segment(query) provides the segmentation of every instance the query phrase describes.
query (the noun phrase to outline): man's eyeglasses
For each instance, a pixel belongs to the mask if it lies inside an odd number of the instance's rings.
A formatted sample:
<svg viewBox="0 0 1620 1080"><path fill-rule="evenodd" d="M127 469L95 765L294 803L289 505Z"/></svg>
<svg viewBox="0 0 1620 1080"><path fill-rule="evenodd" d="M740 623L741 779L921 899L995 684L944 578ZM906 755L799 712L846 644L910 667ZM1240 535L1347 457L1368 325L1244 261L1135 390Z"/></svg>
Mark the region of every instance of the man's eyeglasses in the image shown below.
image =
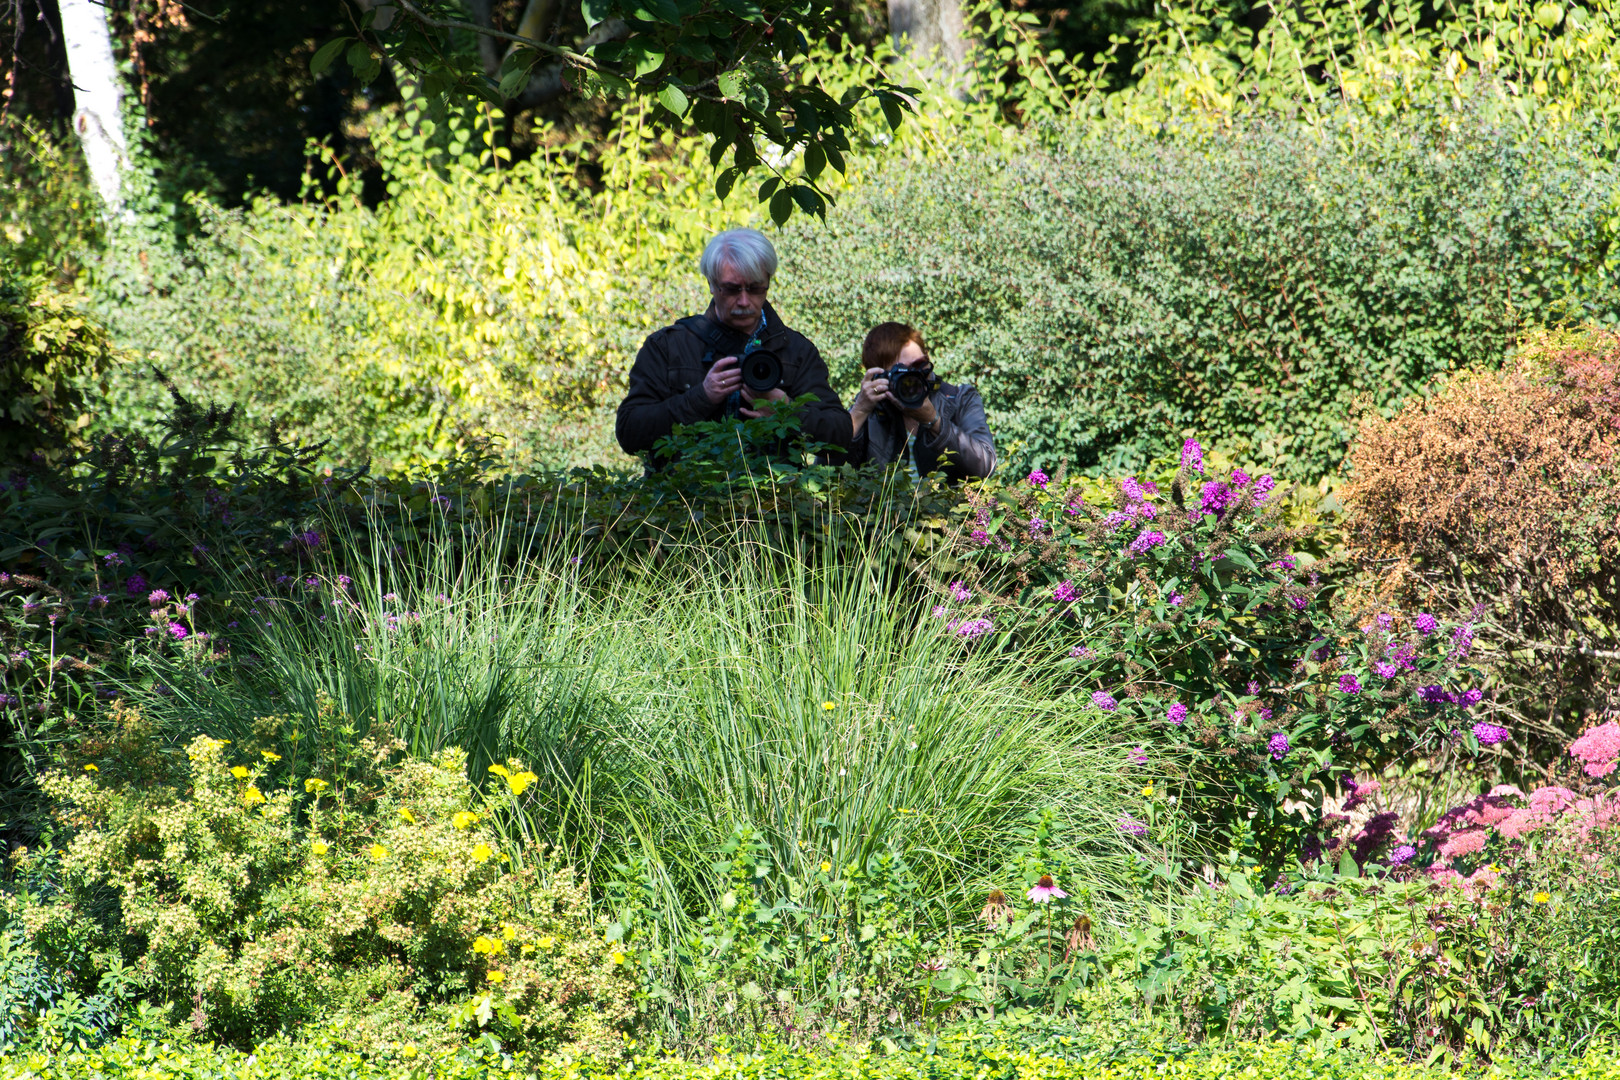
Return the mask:
<svg viewBox="0 0 1620 1080"><path fill-rule="evenodd" d="M745 292L752 296L766 296L770 282L764 282L740 284L723 282L714 285L713 290L716 295L728 298L735 298Z"/></svg>

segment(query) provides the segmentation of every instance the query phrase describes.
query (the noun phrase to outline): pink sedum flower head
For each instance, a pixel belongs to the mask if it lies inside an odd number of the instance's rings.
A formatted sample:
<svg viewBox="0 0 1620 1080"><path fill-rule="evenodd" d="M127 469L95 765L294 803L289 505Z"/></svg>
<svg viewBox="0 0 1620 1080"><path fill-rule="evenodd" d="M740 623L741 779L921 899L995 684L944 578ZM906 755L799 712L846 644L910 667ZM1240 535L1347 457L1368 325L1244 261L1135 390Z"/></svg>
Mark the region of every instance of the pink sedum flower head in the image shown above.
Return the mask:
<svg viewBox="0 0 1620 1080"><path fill-rule="evenodd" d="M1068 894L1055 884L1051 875L1042 875L1035 886L1028 891L1027 896L1032 903L1042 904L1047 903L1054 899L1061 899L1066 898Z"/></svg>
<svg viewBox="0 0 1620 1080"><path fill-rule="evenodd" d="M1583 770L1587 776L1596 778L1612 774L1620 762L1620 723L1611 720L1601 725L1593 727L1581 735L1569 748L1569 753L1582 763Z"/></svg>

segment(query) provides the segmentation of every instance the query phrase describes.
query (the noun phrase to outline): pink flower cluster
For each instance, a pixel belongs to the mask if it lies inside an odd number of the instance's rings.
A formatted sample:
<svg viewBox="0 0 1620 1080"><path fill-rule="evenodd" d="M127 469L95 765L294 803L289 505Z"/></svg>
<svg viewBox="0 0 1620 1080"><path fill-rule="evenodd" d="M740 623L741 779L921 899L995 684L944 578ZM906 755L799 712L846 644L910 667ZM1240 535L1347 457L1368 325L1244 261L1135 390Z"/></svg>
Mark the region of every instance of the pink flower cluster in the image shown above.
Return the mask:
<svg viewBox="0 0 1620 1080"><path fill-rule="evenodd" d="M1602 777L1614 772L1620 760L1620 724L1612 720L1591 728L1579 737L1569 748L1569 753L1582 763L1583 770L1588 777Z"/></svg>
<svg viewBox="0 0 1620 1080"><path fill-rule="evenodd" d="M1515 840L1552 825L1575 823L1582 838L1594 828L1620 821L1620 802L1603 796L1584 798L1568 788L1552 785L1538 788L1527 796L1516 785L1497 785L1488 793L1448 811L1423 836L1437 842L1437 852L1443 862L1459 856L1478 854L1484 850L1492 833L1506 840Z"/></svg>

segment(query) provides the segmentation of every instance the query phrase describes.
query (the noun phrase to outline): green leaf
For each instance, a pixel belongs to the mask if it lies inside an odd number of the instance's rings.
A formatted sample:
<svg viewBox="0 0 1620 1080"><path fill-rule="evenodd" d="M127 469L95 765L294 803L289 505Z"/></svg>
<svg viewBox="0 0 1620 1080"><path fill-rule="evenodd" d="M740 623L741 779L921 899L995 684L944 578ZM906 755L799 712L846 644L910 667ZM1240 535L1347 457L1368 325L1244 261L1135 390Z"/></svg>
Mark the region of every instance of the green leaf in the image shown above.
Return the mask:
<svg viewBox="0 0 1620 1080"><path fill-rule="evenodd" d="M673 0L640 0L640 5L632 13L634 18L649 22L662 22L678 26L680 22L680 12Z"/></svg>
<svg viewBox="0 0 1620 1080"><path fill-rule="evenodd" d="M1228 884L1234 894L1243 899L1251 901L1256 900L1256 895L1246 876L1239 872L1234 872L1228 876Z"/></svg>
<svg viewBox="0 0 1620 1080"><path fill-rule="evenodd" d="M318 76L330 67L344 47L352 39L345 37L341 37L328 42L321 46L310 60L310 74Z"/></svg>
<svg viewBox="0 0 1620 1080"><path fill-rule="evenodd" d="M883 94L880 98L880 104L887 123L891 130L897 130L903 122L903 112L899 101L891 95Z"/></svg>
<svg viewBox="0 0 1620 1080"><path fill-rule="evenodd" d="M790 193L801 211L825 218L825 203L821 195L811 187L801 185L790 188Z"/></svg>
<svg viewBox="0 0 1620 1080"><path fill-rule="evenodd" d="M716 196L723 200L729 195L742 172L739 168L732 166L721 172L715 182Z"/></svg>
<svg viewBox="0 0 1620 1080"><path fill-rule="evenodd" d="M794 201L787 190L776 191L770 202L770 214L774 222L779 226L785 223L791 215Z"/></svg>
<svg viewBox="0 0 1620 1080"><path fill-rule="evenodd" d="M720 74L717 78L717 87L726 98L736 100L741 100L744 84L742 73L736 70L729 70Z"/></svg>
<svg viewBox="0 0 1620 1080"><path fill-rule="evenodd" d="M585 18L587 29L592 28L613 15L614 7L610 0L582 0L582 12Z"/></svg>
<svg viewBox="0 0 1620 1080"><path fill-rule="evenodd" d="M655 73L662 67L665 60L665 52L658 50L646 50L637 61L634 69L635 77L639 79Z"/></svg>
<svg viewBox="0 0 1620 1080"><path fill-rule="evenodd" d="M811 143L804 150L804 165L805 175L812 181L818 178L825 169L827 162L827 155L817 143Z"/></svg>
<svg viewBox="0 0 1620 1080"><path fill-rule="evenodd" d="M684 116L688 106L688 99L682 88L671 82L664 85L658 92L658 100L663 107L678 117Z"/></svg>
<svg viewBox="0 0 1620 1080"><path fill-rule="evenodd" d="M764 181L760 186L758 192L758 201L764 202L774 194L781 185L782 181L780 177L773 176Z"/></svg>

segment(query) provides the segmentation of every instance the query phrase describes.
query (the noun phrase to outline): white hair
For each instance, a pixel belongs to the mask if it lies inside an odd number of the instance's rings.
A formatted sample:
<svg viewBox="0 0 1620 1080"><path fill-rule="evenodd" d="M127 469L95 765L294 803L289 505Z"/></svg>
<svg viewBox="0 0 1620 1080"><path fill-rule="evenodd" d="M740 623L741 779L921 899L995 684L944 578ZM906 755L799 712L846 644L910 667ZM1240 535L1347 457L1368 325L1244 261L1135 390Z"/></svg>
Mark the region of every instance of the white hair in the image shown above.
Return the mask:
<svg viewBox="0 0 1620 1080"><path fill-rule="evenodd" d="M774 276L778 266L777 254L770 240L761 232L752 228L740 227L724 231L713 237L706 245L699 261L699 270L711 286L715 285L723 267L729 266L748 282L767 282Z"/></svg>

